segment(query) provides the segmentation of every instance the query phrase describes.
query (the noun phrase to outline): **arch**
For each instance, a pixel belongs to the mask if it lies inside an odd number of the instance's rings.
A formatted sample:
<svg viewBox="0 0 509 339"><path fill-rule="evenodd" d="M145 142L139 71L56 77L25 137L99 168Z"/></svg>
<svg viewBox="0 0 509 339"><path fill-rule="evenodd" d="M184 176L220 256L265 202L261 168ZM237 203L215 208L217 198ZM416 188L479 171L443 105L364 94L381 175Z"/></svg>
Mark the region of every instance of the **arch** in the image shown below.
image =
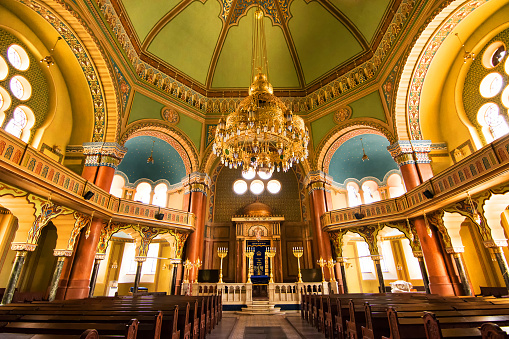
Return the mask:
<svg viewBox="0 0 509 339"><path fill-rule="evenodd" d="M394 128L398 140L422 140L422 134L419 121L421 94L427 71L435 55L447 37L459 23L475 10L487 2L486 0L478 1L471 0L464 3L457 1L451 2L448 6L439 8L431 17L433 18L416 36L414 40L410 51L406 57L405 63L401 69L397 86L393 117L394 115Z"/></svg>
<svg viewBox="0 0 509 339"><path fill-rule="evenodd" d="M118 173L115 173L110 190L110 194L118 198L122 198L123 190L124 186L125 188L126 182L125 175L123 176Z"/></svg>
<svg viewBox="0 0 509 339"><path fill-rule="evenodd" d="M33 0L19 2L39 16L53 27L70 48L82 70L89 84L90 94L94 103L94 124L92 142L114 142L118 140L121 125L120 114L120 102L117 85L113 80L113 71L107 57L102 48L100 43L80 15L64 3L53 2L54 8Z"/></svg>
<svg viewBox="0 0 509 339"><path fill-rule="evenodd" d="M186 135L176 128L160 121L151 121L149 122L145 121L143 122L135 123L129 127L119 140L119 144L124 145L127 140L139 136L150 136L158 138L165 141L173 147L178 153L182 159L183 162L186 169L186 175L191 173L199 168L199 159L196 147L194 145L188 138Z"/></svg>
<svg viewBox="0 0 509 339"><path fill-rule="evenodd" d="M330 161L336 150L347 140L358 135L365 134L373 134L382 136L388 139L391 144L396 141L391 133L383 126L377 123L369 123L358 121L345 125L339 126L334 129L322 140L317 148L316 155L316 162L317 170L322 170L328 173Z"/></svg>

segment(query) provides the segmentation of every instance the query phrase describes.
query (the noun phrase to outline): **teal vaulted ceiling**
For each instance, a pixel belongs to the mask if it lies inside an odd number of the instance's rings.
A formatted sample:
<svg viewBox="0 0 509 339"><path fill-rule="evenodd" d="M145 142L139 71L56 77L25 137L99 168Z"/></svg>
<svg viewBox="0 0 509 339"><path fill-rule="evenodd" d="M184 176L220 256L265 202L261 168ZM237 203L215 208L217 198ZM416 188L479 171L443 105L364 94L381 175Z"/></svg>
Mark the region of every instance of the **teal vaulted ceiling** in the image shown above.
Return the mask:
<svg viewBox="0 0 509 339"><path fill-rule="evenodd" d="M329 173L337 183L344 183L345 179L352 178L359 180L371 176L383 181L385 175L390 171L399 168L386 148L391 143L384 137L379 135L369 134L364 134L349 139L338 148L332 157L329 167ZM364 162L362 159L363 153L360 138L362 138L366 155L370 158Z"/></svg>
<svg viewBox="0 0 509 339"><path fill-rule="evenodd" d="M128 140L125 144L128 150L117 170L123 172L127 177L130 183L133 183L140 179L149 179L154 182L161 179L166 179L170 184L174 184L180 182L182 178L186 176L185 166L180 156L174 148L166 142L157 138L148 136L139 136ZM154 164L147 163L147 159L150 155L153 141L155 141L153 154Z"/></svg>
<svg viewBox="0 0 509 339"><path fill-rule="evenodd" d="M142 59L154 65L160 65L204 91L246 90L251 81L251 44L254 7L259 4L265 15L264 21L267 40L267 49L271 82L275 89L303 91L340 72L342 68L354 64L375 50L402 0L193 0L157 0L149 1L127 0L111 0L123 23L125 30L141 54Z"/></svg>

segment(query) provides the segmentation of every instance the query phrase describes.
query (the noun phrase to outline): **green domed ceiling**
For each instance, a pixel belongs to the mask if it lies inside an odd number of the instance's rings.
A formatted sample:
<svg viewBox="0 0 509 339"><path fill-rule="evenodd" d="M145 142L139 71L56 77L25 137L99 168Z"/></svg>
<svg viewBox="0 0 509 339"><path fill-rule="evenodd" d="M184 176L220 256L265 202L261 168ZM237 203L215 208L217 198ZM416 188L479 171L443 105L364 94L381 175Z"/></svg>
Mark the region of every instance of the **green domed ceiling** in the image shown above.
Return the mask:
<svg viewBox="0 0 509 339"><path fill-rule="evenodd" d="M132 39L141 51L142 57L165 65L190 81L208 90L246 89L251 82L250 75L252 26L254 6L258 3L253 0L154 0L150 1L128 0L111 0L115 7L120 10L127 19L124 23L127 32L132 33ZM302 90L336 72L349 63L371 53L392 18L391 9L397 8L402 0L260 0L260 5L265 14L265 26L271 84L277 89Z"/></svg>

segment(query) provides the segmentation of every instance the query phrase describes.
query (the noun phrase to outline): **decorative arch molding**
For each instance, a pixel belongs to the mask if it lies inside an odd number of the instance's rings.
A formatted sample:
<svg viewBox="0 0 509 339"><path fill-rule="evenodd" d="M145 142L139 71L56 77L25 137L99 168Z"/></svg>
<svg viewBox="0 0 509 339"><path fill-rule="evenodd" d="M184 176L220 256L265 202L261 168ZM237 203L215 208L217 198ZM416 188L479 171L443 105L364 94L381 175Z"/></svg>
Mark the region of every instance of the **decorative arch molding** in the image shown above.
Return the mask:
<svg viewBox="0 0 509 339"><path fill-rule="evenodd" d="M456 27L465 18L489 0L471 0L466 2L457 0L452 1L448 1L430 16L431 19L423 25L424 28L416 35L401 71L397 88L393 116L395 117L394 122L394 127L398 140L422 140L422 132L420 126L420 102L425 77L432 61L435 55L447 37Z"/></svg>
<svg viewBox="0 0 509 339"><path fill-rule="evenodd" d="M186 176L199 168L199 160L197 150L193 144L185 135L185 134L176 128L161 122L149 122L145 121L145 122L136 123L129 127L119 140L119 144L124 145L127 140L139 136L149 136L158 138L165 141L173 147L177 151L184 163L186 170Z"/></svg>
<svg viewBox="0 0 509 339"><path fill-rule="evenodd" d="M330 161L335 151L345 142L349 139L358 135L365 134L373 134L382 136L388 139L391 144L397 141L387 128L382 125L375 122L351 122L351 123L339 126L331 131L320 143L317 149L316 156L316 162L317 170L323 170L328 173L329 169Z"/></svg>
<svg viewBox="0 0 509 339"><path fill-rule="evenodd" d="M58 32L75 56L88 83L94 107L94 124L92 142L116 142L120 134L120 128L121 124L119 111L120 101L113 72L104 51L96 38L83 19L67 4L62 1L54 0L47 0L43 3L33 0L16 0L27 7L46 21Z"/></svg>
<svg viewBox="0 0 509 339"><path fill-rule="evenodd" d="M377 178L372 176L368 176L363 178L360 180L353 178L348 178L342 183L335 183L339 185L338 186L338 187L346 189L347 184L351 182L352 182L356 183L360 188L365 182L369 181L373 181L380 187L386 186L388 178L392 175L395 174L399 175L402 179L402 176L400 170L396 169L392 169L385 174L383 180L381 181Z"/></svg>

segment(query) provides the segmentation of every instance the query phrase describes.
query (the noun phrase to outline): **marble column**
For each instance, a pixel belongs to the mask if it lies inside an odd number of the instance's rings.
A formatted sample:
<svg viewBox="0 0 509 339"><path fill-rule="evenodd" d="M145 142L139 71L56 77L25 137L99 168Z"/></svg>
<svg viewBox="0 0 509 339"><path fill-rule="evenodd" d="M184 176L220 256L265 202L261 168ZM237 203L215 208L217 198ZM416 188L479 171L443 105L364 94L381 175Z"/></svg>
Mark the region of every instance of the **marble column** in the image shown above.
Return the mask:
<svg viewBox="0 0 509 339"><path fill-rule="evenodd" d="M176 295L177 285L177 279L178 271L178 267L181 262L181 259L175 259L175 258L170 260L170 264L172 268L172 277L170 285L170 294L172 295Z"/></svg>
<svg viewBox="0 0 509 339"><path fill-rule="evenodd" d="M421 273L424 287L427 294L431 293L429 286L429 280L427 271L422 252L413 252L414 256L418 259L419 266Z"/></svg>
<svg viewBox="0 0 509 339"><path fill-rule="evenodd" d="M59 253L54 251L54 255L56 256L57 256L57 262L55 268L50 285L49 292L48 300L50 301L54 301L56 296L61 275L64 265L66 257L65 255L66 253L63 255L55 255L56 254L62 254L64 253ZM72 253L69 253L69 257L70 255Z"/></svg>
<svg viewBox="0 0 509 339"><path fill-rule="evenodd" d="M196 218L195 227L195 231L188 236L186 248L187 259L194 263L199 259L203 261L204 237L207 200L207 191L210 186L210 178L206 174L195 172L183 180L183 184L187 190L183 200L184 204L183 208L195 214ZM189 273L189 281L195 281L197 274L196 270L192 269Z"/></svg>
<svg viewBox="0 0 509 339"><path fill-rule="evenodd" d="M347 263L345 258L339 257L337 259L337 263L339 264L340 268L340 284L342 291L343 294L347 294L348 292L348 290L346 278L346 273L345 266Z"/></svg>
<svg viewBox="0 0 509 339"><path fill-rule="evenodd" d="M101 261L105 258L105 254L103 254L97 253L95 257L93 269L92 270L92 274L90 280L89 289L89 293L88 297L90 298L93 297L97 280Z"/></svg>
<svg viewBox="0 0 509 339"><path fill-rule="evenodd" d="M322 172L310 172L305 180L305 186L307 186L309 191L309 198L312 217L313 229L314 232L313 237L313 245L317 252L318 255L325 260L332 258L331 241L328 232L324 232L322 229L321 220L321 216L326 213L328 208L327 203L327 194L326 185L329 178ZM324 270L324 279L328 280L330 279L328 270Z"/></svg>
<svg viewBox="0 0 509 339"><path fill-rule="evenodd" d="M379 293L385 293L385 284L382 270L380 260L381 262L382 257L379 255L372 255L371 257L375 266L376 271L379 284Z"/></svg>
<svg viewBox="0 0 509 339"><path fill-rule="evenodd" d="M465 268L463 257L461 252L453 252L451 254L454 260L460 279L463 291L463 295L469 296L473 295L471 290L469 281L468 280Z"/></svg>
<svg viewBox="0 0 509 339"><path fill-rule="evenodd" d="M509 291L509 266L508 268L507 263L505 260L503 252L501 247L490 247L490 249L497 262L499 268L501 272L505 284Z"/></svg>
<svg viewBox="0 0 509 339"><path fill-rule="evenodd" d="M135 260L137 263L137 268L134 283L133 293L137 293L138 291L139 286L141 278L142 268L143 263L146 261L146 257L136 257Z"/></svg>
<svg viewBox="0 0 509 339"><path fill-rule="evenodd" d="M25 260L28 252L25 250L20 250L22 251L17 251L14 263L11 272L1 303L3 305L10 303L12 301L17 283L19 279Z"/></svg>

